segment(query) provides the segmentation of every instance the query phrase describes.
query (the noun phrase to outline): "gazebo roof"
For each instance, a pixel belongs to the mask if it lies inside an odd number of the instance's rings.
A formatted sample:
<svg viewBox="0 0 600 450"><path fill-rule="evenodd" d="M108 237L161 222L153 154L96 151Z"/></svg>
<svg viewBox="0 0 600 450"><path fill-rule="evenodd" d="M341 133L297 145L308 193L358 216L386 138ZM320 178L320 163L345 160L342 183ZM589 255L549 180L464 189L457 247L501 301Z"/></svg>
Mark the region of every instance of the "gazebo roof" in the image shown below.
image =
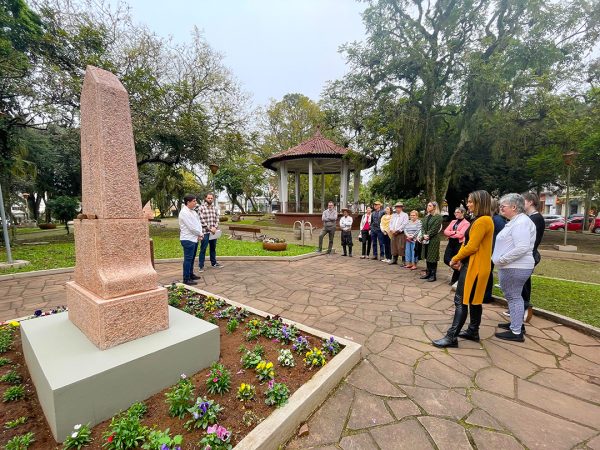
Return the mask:
<svg viewBox="0 0 600 450"><path fill-rule="evenodd" d="M276 171L279 162L284 161L303 159L341 159L348 156L354 156L363 163L363 167L369 167L373 164L361 155L353 150L343 147L326 138L321 134L318 128L315 135L311 138L291 148L273 155L264 161L262 165L266 168Z"/></svg>

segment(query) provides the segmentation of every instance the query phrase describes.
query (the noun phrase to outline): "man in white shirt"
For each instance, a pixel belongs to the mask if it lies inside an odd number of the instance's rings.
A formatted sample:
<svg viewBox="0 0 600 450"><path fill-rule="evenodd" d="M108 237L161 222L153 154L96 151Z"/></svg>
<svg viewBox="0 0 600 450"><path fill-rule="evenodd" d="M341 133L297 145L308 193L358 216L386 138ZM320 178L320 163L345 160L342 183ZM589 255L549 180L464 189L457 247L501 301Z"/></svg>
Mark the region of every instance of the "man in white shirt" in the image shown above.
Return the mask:
<svg viewBox="0 0 600 450"><path fill-rule="evenodd" d="M353 245L352 238L351 229L353 221L352 217L349 214L349 210L346 208L342 209L343 215L340 219L339 223L341 231L341 242L343 250L342 256L347 256L352 257L352 249ZM348 253L346 252L348 247Z"/></svg>
<svg viewBox="0 0 600 450"><path fill-rule="evenodd" d="M199 240L203 235L202 225L199 216L194 210L197 204L197 200L195 196L188 194L183 198L184 204L180 211L178 219L180 230L180 241L183 248L184 255L183 266L183 284L196 285L196 280L200 278L193 273L194 262Z"/></svg>
<svg viewBox="0 0 600 450"><path fill-rule="evenodd" d="M408 215L403 210L404 205L399 201L394 207L395 211L392 215L389 228L390 231L392 259L389 264L398 264L398 257L401 256L403 265L405 260L405 241L406 237L404 233L404 229L408 223L409 219Z"/></svg>

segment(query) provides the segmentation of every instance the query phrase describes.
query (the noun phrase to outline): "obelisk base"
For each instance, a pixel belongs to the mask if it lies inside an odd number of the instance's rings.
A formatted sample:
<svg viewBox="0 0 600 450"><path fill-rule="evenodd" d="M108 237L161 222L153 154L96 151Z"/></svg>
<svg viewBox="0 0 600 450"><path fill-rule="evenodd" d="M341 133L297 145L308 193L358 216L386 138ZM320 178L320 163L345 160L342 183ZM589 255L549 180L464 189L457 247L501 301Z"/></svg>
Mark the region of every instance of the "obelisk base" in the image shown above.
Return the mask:
<svg viewBox="0 0 600 450"><path fill-rule="evenodd" d="M67 290L67 305L69 310L68 317L87 337L92 343L102 350L164 330L169 327L168 301L167 290L163 287L143 292L105 300L75 282L68 282L66 286Z"/></svg>

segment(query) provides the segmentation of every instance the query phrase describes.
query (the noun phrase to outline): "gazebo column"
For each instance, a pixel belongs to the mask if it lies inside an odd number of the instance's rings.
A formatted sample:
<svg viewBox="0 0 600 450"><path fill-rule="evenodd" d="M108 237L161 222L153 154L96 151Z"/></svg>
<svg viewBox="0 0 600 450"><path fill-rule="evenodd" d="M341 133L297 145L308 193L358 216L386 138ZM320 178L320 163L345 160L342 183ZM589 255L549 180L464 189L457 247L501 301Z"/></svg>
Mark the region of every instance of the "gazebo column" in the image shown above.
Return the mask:
<svg viewBox="0 0 600 450"><path fill-rule="evenodd" d="M280 164L280 174L279 178L280 184L280 188L279 197L281 205L281 213L287 213L288 207L288 200L289 202L288 193L288 174L285 162L283 160Z"/></svg>
<svg viewBox="0 0 600 450"><path fill-rule="evenodd" d="M348 166L347 162L343 158L341 163L340 184L340 209L347 206L348 182Z"/></svg>
<svg viewBox="0 0 600 450"><path fill-rule="evenodd" d="M361 172L360 169L356 168L354 170L354 174L353 178L354 184L353 203L355 208L355 212L358 212L359 195L360 185Z"/></svg>
<svg viewBox="0 0 600 450"><path fill-rule="evenodd" d="M308 164L308 188L309 192L308 199L309 206L308 207L309 211L309 215L313 213L313 163L312 159L309 159Z"/></svg>
<svg viewBox="0 0 600 450"><path fill-rule="evenodd" d="M294 172L295 184L295 195L296 211L294 212L300 212L300 174L299 170Z"/></svg>
<svg viewBox="0 0 600 450"><path fill-rule="evenodd" d="M325 172L321 173L321 210L324 211L325 209Z"/></svg>

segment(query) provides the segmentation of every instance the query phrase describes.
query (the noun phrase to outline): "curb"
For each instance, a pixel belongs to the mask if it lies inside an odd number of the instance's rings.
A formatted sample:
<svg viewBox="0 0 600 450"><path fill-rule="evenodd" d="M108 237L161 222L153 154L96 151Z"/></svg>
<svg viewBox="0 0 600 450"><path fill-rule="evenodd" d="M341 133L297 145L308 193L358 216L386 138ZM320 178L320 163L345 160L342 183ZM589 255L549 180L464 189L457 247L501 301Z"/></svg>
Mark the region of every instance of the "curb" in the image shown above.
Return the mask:
<svg viewBox="0 0 600 450"><path fill-rule="evenodd" d="M533 307L533 315L552 321L576 330L593 337L600 338L600 328L595 327L577 320L546 310ZM509 305L505 298L494 296L492 296L494 302L504 306Z"/></svg>
<svg viewBox="0 0 600 450"><path fill-rule="evenodd" d="M334 336L345 348L330 361L316 372L314 376L298 389L289 399L286 405L277 409L255 428L241 441L236 445L235 450L277 450L290 439L295 431L328 397L333 390L361 359L361 345L347 339ZM242 307L253 313L262 317L267 317L268 313L242 304L197 288L181 285L190 290L221 299L236 307ZM325 339L332 335L287 319L282 320L287 324L294 325L300 330Z"/></svg>
<svg viewBox="0 0 600 450"><path fill-rule="evenodd" d="M218 260L231 261L260 261L283 262L292 262L315 257L324 256L324 253L311 252L305 254L293 256L220 256ZM0 275L0 282L5 281L29 277L34 277L58 274L74 272L74 267L69 268L62 268L23 272L13 273L15 274ZM161 264L182 262L184 258L168 258L155 260L155 264Z"/></svg>

